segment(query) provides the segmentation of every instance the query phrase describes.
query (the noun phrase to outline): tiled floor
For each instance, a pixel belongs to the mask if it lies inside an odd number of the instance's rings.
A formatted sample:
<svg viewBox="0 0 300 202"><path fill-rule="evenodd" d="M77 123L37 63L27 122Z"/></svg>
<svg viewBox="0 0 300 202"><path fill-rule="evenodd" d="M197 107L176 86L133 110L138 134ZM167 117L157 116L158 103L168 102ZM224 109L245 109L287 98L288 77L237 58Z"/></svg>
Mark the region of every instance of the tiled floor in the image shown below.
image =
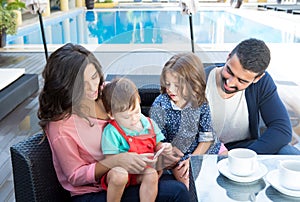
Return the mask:
<svg viewBox="0 0 300 202"><path fill-rule="evenodd" d="M107 45L105 46L92 46L86 47L94 52L104 68L104 74L113 73L159 74L163 64L174 52L186 50L191 50L189 45L184 47L178 46L169 47L165 46L155 47L151 46L145 47L133 46ZM0 201L15 201L13 190L12 174L9 149L11 145L33 134L40 132L36 115L38 107L38 92L24 102L0 122ZM300 64L299 51L300 47L299 44L270 44L272 55L272 61L269 70L278 84L278 88L281 95L286 101L288 107L300 114L300 80L298 66ZM41 72L45 64L45 59L42 47L8 47L0 52L0 68L25 68L26 73L35 73L39 75L40 87L42 86ZM299 16L288 16L287 14L271 12L266 13L252 9L231 10L231 11L250 15L254 19L258 20L265 19L270 25L275 26L276 21L281 23L285 20L284 25L290 27L295 24L294 28L296 32L300 33L297 26L300 25L300 20ZM196 51L204 63L217 62L225 62L228 51L233 47L233 44L217 46L208 45L196 46ZM296 127L294 131L300 134L300 126ZM49 53L54 50L57 46L49 47ZM165 51L157 51L158 49Z"/></svg>

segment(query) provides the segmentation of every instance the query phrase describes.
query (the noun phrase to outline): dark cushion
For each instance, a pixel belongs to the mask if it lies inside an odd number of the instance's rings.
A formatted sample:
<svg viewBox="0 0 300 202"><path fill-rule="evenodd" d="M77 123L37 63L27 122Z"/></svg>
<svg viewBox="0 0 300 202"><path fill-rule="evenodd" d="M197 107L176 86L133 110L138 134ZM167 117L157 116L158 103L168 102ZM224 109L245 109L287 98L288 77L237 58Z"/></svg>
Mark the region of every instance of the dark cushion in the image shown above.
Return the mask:
<svg viewBox="0 0 300 202"><path fill-rule="evenodd" d="M26 99L32 95L34 93L38 91L39 87L38 79L38 75L36 74L24 74L24 75L0 91L0 120L2 119L13 110Z"/></svg>

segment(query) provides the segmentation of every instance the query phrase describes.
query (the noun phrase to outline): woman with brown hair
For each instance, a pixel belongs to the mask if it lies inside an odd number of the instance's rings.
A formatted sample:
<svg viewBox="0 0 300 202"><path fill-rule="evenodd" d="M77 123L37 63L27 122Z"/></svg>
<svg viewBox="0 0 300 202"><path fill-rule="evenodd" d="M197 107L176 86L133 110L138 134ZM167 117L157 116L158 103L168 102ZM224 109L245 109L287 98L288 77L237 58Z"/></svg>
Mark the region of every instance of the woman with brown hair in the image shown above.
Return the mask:
<svg viewBox="0 0 300 202"><path fill-rule="evenodd" d="M99 180L107 171L114 167L120 166L126 169L130 173L141 173L147 164L144 157L138 154L129 152L116 155L110 159L105 159L101 150L99 150L103 129L106 125L109 119L100 98L101 90L104 80L102 68L95 56L89 51L80 45L66 44L51 54L43 71L44 85L39 98L39 106L38 116L40 120L40 125L49 141L52 150L53 162L59 181L63 187L71 193L72 201L106 201L106 192L102 190ZM159 181L159 189L156 201L185 201L188 197L188 192L184 185L173 179L168 179ZM122 201L139 201L139 190L136 185L125 190ZM177 161L178 157L170 156L169 160Z"/></svg>

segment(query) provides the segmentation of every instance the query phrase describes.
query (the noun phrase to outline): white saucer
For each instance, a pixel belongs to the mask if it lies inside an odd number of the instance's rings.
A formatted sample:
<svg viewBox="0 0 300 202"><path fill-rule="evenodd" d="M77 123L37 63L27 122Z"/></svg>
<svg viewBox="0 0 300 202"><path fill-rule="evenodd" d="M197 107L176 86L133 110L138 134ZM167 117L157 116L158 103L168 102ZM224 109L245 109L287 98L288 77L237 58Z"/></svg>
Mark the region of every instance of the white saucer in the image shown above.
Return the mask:
<svg viewBox="0 0 300 202"><path fill-rule="evenodd" d="M278 175L279 177L279 171L278 169L270 171L267 175L266 178L266 179L269 183L273 187L278 191L284 194L295 197L300 197L300 191L298 191L287 189L284 187L280 185Z"/></svg>
<svg viewBox="0 0 300 202"><path fill-rule="evenodd" d="M219 161L217 165L220 173L231 180L238 182L253 182L260 179L265 175L267 174L268 170L264 164L260 163L259 164L258 168L252 175L244 177L242 177L234 175L229 171L228 166L228 160L227 158Z"/></svg>

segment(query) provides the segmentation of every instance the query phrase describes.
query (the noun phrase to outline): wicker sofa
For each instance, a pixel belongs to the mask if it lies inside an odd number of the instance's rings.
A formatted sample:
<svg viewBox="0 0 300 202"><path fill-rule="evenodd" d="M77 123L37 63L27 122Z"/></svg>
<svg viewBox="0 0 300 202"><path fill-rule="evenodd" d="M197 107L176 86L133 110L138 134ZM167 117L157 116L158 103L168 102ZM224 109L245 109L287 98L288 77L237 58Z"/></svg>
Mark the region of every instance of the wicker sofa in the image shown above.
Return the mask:
<svg viewBox="0 0 300 202"><path fill-rule="evenodd" d="M36 134L14 145L10 148L13 171L14 186L15 192L15 198L17 202L30 202L57 201L70 201L71 197L69 192L63 189L58 180L53 166L52 159L52 155L50 147L47 138L43 138L43 134Z"/></svg>

